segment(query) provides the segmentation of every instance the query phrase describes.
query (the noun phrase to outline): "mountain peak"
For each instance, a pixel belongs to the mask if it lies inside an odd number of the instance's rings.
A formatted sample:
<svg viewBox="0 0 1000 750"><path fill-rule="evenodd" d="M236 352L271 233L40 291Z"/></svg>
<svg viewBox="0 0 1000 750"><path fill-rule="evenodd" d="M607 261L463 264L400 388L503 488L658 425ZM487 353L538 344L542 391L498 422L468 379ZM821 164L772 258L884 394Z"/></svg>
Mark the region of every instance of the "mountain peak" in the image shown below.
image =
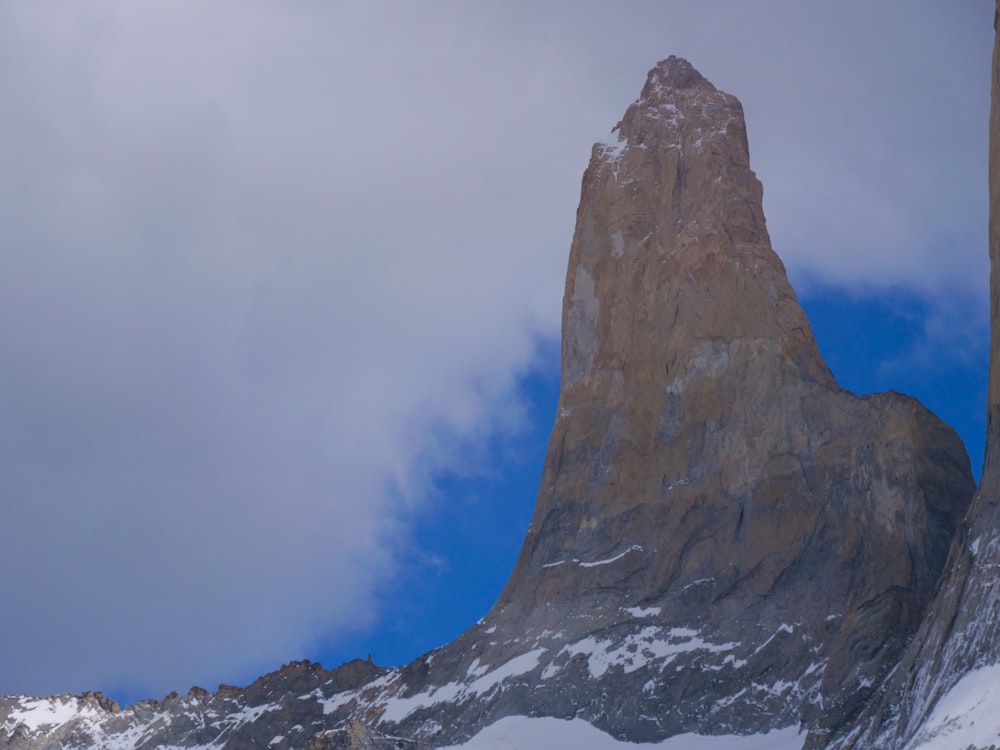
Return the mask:
<svg viewBox="0 0 1000 750"><path fill-rule="evenodd" d="M703 76L686 59L672 55L660 61L648 73L646 82L641 93L641 98L652 102L674 90L681 90L696 87L704 87L713 91L717 89Z"/></svg>
<svg viewBox="0 0 1000 750"><path fill-rule="evenodd" d="M751 167L743 107L737 98L715 88L684 59L670 56L651 70L639 98L629 106L610 139L594 145L590 166L584 176L581 209L588 209L588 218L578 226L570 263L583 288L568 278L567 292L586 295L586 280L601 263L630 266L636 258L662 256L669 258L655 282L650 277L644 290L633 290L621 298L634 305L642 294L658 295L663 284L696 305L709 305L713 314L694 314L654 336L664 345L675 339L680 348L695 340L735 336L789 336L798 340L795 358L816 380L833 381L812 340L808 322L797 302L782 263L771 247L762 205L763 189ZM714 286L686 290L676 282L705 275L709 264L717 269L710 277L721 283L723 275L741 286L738 294ZM564 322L564 346L585 353L596 344L578 341L577 327ZM581 365L571 356L563 361L564 371L572 379ZM617 340L627 339L634 323L625 315ZM569 306L567 315L586 314L584 301Z"/></svg>
<svg viewBox="0 0 1000 750"><path fill-rule="evenodd" d="M625 145L656 150L673 149L689 152L712 150L712 141L724 140L727 135L735 136L735 141L728 146L740 167L749 169L749 159L742 106L736 98L718 90L687 61L682 58L671 56L650 70L639 97L628 109L623 118L611 132L618 134L618 142L607 142L614 149L620 149Z"/></svg>

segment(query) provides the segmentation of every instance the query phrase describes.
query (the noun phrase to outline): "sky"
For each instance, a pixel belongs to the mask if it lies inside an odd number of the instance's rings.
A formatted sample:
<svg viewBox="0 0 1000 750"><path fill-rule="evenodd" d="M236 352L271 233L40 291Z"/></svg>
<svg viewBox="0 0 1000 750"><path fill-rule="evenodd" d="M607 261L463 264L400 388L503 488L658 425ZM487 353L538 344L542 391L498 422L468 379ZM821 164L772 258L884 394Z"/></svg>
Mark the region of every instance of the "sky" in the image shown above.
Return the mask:
<svg viewBox="0 0 1000 750"><path fill-rule="evenodd" d="M677 53L745 105L753 166L764 185L769 230L828 362L841 383L859 394L892 388L915 395L961 432L977 474L982 460L988 325L986 150L992 1L856 0L834 3L665 0L471 3L220 0L40 0L0 4L0 508L0 693L46 694L96 689L126 701L222 683L244 684L290 660L310 658L331 667L354 656L396 665L452 638L486 612L509 573L529 519L558 390L558 338L563 281L581 180L593 142L609 134L656 61Z"/></svg>

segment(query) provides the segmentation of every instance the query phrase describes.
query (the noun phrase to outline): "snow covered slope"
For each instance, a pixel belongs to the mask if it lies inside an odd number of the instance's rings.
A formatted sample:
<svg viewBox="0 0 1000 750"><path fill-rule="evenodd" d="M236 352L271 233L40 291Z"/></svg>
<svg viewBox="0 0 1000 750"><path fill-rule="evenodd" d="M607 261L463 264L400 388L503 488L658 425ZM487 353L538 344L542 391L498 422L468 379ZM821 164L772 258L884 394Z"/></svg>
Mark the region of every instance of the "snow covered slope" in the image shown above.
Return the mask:
<svg viewBox="0 0 1000 750"><path fill-rule="evenodd" d="M953 750L957 748L987 748L1000 746L1000 664L969 671L940 699L916 735L906 746L907 750Z"/></svg>
<svg viewBox="0 0 1000 750"><path fill-rule="evenodd" d="M795 727L775 730L764 734L705 736L690 734L678 735L663 741L638 745L613 738L581 720L562 720L546 718L508 717L485 729L467 742L441 750L688 750L800 750L804 737Z"/></svg>

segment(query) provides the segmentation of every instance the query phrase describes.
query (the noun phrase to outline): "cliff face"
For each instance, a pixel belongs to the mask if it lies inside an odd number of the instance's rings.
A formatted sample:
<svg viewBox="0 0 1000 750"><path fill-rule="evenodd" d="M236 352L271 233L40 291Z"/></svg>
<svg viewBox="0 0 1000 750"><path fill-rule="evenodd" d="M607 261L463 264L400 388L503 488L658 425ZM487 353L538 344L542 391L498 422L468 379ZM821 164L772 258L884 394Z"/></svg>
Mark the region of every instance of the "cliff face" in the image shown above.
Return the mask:
<svg viewBox="0 0 1000 750"><path fill-rule="evenodd" d="M1000 683L1000 620L996 619L1000 606L1000 398L1000 34L993 45L989 161L989 251L991 262L991 342L985 459L979 487L953 545L939 591L928 610L927 617L895 672L856 726L848 727L830 746L886 750L898 748L993 748L1000 744L1000 692L994 687Z"/></svg>
<svg viewBox="0 0 1000 750"><path fill-rule="evenodd" d="M312 669L275 672L240 693L175 697L177 724L159 704L145 718L135 711L83 720L70 728L76 738L142 735L143 746L196 744L213 732L215 747L245 747L250 739L278 748L305 747L310 736L355 718L384 731L438 745L455 743L506 715L582 718L618 737L644 742L682 733L752 733L804 723L817 745L855 716L917 628L973 489L967 456L955 433L912 399L891 393L859 398L840 389L824 364L765 228L759 182L750 168L743 108L679 58L659 62L607 142L595 145L584 179L566 282L563 318L562 387L534 515L511 578L491 611L458 639L397 670L355 663L329 674ZM0 710L0 725L14 735L24 702ZM17 735L20 748L55 732L39 729Z"/></svg>

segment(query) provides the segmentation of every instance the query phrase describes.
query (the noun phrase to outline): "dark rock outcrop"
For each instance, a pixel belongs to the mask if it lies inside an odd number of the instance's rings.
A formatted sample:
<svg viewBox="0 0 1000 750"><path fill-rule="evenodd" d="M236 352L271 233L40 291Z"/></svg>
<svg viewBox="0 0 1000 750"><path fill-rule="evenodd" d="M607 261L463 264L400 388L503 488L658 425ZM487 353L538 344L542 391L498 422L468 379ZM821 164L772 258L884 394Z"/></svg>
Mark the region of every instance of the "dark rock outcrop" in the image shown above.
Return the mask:
<svg viewBox="0 0 1000 750"><path fill-rule="evenodd" d="M914 400L892 392L861 398L839 389L821 356L765 229L761 186L751 169L742 107L735 98L716 89L686 61L671 57L658 64L608 142L595 145L583 184L563 303L562 389L533 519L510 581L489 613L459 638L403 667L387 670L358 661L330 673L312 665L292 665L236 692L197 695L86 716L46 729L36 722L11 747L43 747L49 739L86 747L134 732L139 747L182 746L305 748L343 740L347 721L361 721L385 735L440 745L456 743L506 715L579 717L620 738L647 742L680 733L752 733L803 723L816 745L850 721L894 664L920 621L973 488L967 457L956 434ZM14 732L28 711L23 702L0 704L0 726Z"/></svg>

